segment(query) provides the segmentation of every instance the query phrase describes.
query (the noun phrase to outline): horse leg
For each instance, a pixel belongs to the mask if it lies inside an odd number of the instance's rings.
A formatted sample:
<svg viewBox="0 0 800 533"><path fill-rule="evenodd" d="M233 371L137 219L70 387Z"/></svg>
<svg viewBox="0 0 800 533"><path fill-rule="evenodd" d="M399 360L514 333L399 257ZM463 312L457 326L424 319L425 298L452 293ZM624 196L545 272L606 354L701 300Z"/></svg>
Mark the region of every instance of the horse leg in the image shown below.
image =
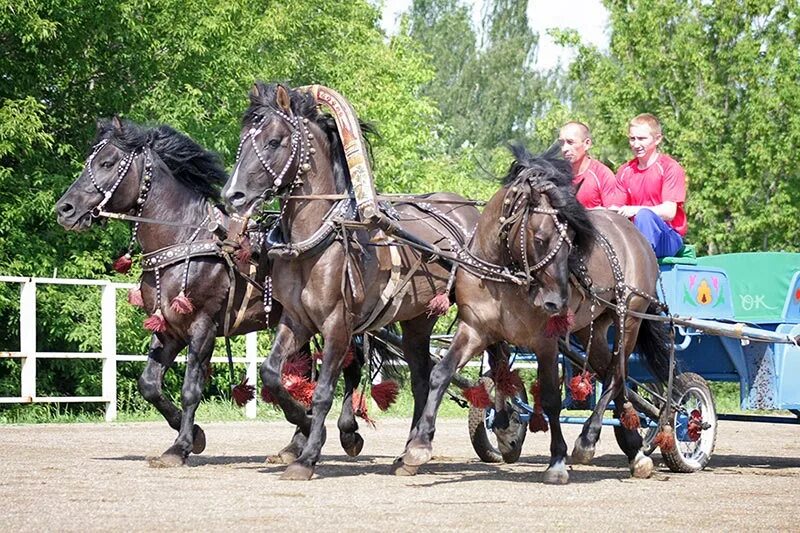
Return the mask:
<svg viewBox="0 0 800 533"><path fill-rule="evenodd" d="M549 342L547 345L534 347L538 363L538 377L540 388L542 407L549 420L551 439L550 451L551 455L550 462L544 474L544 484L568 484L569 475L566 465L567 446L564 439L559 419L562 405L556 342Z"/></svg>
<svg viewBox="0 0 800 533"><path fill-rule="evenodd" d="M484 350L488 344L476 330L462 321L454 337L453 341L445 357L435 365L431 372L430 379L430 388L425 407L419 419L416 427L402 457L404 464L411 467L418 467L429 461L432 455L432 442L435 431L436 416L443 397L455 373L467 363L470 359Z"/></svg>
<svg viewBox="0 0 800 533"><path fill-rule="evenodd" d="M402 346L404 355L409 369L414 404L410 432L406 445L413 438L416 426L423 411L429 393L430 379L432 364L430 353L430 336L438 317L428 317L423 315L414 319L405 321L401 324L403 329ZM392 470L394 474L403 476L416 474L417 467L404 464L403 456L399 456L393 461Z"/></svg>
<svg viewBox="0 0 800 533"><path fill-rule="evenodd" d="M267 457L266 462L270 464L283 464L288 465L295 461L302 451L307 441L306 437L298 426L295 431L291 440L285 447L275 454ZM308 361L309 365L305 377L310 380L313 378L312 368L315 363L313 357L310 346L307 342L297 353L303 355Z"/></svg>
<svg viewBox="0 0 800 533"><path fill-rule="evenodd" d="M358 432L359 427L354 414L352 399L353 393L360 383L362 368L362 360L357 353L351 364L350 364L343 369L344 381L344 392L340 416L337 423L340 433L340 442L344 450L349 456L354 457L359 455L363 447L364 442L361 436Z"/></svg>
<svg viewBox="0 0 800 533"><path fill-rule="evenodd" d="M190 339L187 360L186 371L181 392L181 401L183 412L178 436L172 446L165 451L158 459L151 462L152 466L179 466L184 465L189 454L200 446L205 447L205 435L199 427L194 424L195 414L201 400L205 379L205 365L212 355L216 334L216 327L210 318L196 320L189 329L193 333ZM198 447L194 446L197 439Z"/></svg>
<svg viewBox="0 0 800 533"><path fill-rule="evenodd" d="M326 439L325 419L332 405L335 384L341 369L346 350L351 340L350 332L346 327L334 326L330 334L324 336L325 343L323 353L323 358L319 377L314 391L312 405L312 415L307 444L296 461L289 465L281 476L281 480L309 480L313 475L315 466L319 459L322 447Z"/></svg>

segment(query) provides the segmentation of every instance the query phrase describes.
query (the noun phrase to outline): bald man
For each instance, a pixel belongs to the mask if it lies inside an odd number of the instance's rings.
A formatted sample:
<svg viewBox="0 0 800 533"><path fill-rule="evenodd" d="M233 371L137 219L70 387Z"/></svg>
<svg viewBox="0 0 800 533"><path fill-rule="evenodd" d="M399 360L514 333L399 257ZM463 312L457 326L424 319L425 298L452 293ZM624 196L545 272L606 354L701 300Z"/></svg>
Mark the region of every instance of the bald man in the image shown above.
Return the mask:
<svg viewBox="0 0 800 533"><path fill-rule="evenodd" d="M579 202L587 208L608 208L626 205L627 197L626 190L621 187L612 171L596 159L591 158L588 152L592 145L591 133L587 125L576 121L567 122L561 129L559 136L563 157L571 163L574 178L573 183L577 191L576 196Z"/></svg>

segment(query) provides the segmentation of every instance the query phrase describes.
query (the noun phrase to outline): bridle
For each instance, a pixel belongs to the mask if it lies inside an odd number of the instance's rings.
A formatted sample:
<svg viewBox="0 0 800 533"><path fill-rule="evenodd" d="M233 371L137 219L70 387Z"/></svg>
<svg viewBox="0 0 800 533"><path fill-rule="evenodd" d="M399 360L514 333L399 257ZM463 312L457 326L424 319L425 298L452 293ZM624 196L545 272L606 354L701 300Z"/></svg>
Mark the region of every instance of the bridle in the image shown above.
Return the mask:
<svg viewBox="0 0 800 533"><path fill-rule="evenodd" d="M145 159L140 182L139 192L136 202L136 216L140 216L151 186L152 178L152 161L149 148L144 146L135 149L127 154L121 164L117 166L117 178L109 189L104 189L97 181L92 166L94 159L105 146L109 144L109 139L103 139L93 147L92 151L85 163L85 169L93 186L103 197L97 205L89 211L93 218L100 218L103 214L105 205L109 202L129 171L134 159L144 153Z"/></svg>
<svg viewBox="0 0 800 533"><path fill-rule="evenodd" d="M291 153L280 171L276 172L273 168L270 161L259 147L256 138L262 131L271 115L266 115L255 125L251 127L241 139L237 149L235 169L239 166L243 147L249 141L252 148L263 169L272 177L272 185L261 193L252 204L251 211L257 208L258 204L266 202L278 196L288 196L294 188L302 184L301 176L312 168L309 161L315 150L310 144L314 137L307 127L308 118L299 119L293 114L287 114L280 110L271 110L286 122L292 129L290 140ZM296 163L296 169L293 179L285 180L286 176L293 164Z"/></svg>

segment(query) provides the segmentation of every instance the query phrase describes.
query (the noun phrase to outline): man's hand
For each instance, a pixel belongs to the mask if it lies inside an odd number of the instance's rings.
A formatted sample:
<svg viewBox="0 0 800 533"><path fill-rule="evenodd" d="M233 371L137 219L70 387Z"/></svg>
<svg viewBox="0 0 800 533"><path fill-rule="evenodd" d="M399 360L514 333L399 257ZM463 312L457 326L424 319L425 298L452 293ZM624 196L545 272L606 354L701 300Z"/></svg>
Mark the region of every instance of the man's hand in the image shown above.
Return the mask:
<svg viewBox="0 0 800 533"><path fill-rule="evenodd" d="M617 210L618 213L628 218L632 218L637 215L637 213L643 208L640 206L620 206Z"/></svg>

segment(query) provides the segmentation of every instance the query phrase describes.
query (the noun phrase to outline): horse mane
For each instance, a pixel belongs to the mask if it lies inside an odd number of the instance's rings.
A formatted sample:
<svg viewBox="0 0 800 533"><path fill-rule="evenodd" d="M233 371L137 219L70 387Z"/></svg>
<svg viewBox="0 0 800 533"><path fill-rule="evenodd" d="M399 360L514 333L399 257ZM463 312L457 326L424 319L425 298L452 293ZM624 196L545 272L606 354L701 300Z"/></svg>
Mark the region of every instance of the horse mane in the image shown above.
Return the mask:
<svg viewBox="0 0 800 533"><path fill-rule="evenodd" d="M147 145L161 158L170 170L175 179L205 197L218 202L220 198L220 190L228 178L220 157L215 153L205 149L186 135L167 125L152 127L141 126L127 120L122 121L123 127L121 131L115 128L109 119L98 123L98 132L93 144L106 139L122 150L132 151Z"/></svg>
<svg viewBox="0 0 800 533"><path fill-rule="evenodd" d="M291 109L296 116L315 122L325 134L331 147L331 157L333 165L333 173L337 191L346 193L351 187L351 180L342 142L334 119L330 114L321 112L316 102L311 94L293 89L283 85L289 94ZM258 94L250 93L250 105L244 114L242 121L244 126L251 126L257 124L267 113L279 111L276 105L276 97L279 84L275 83L268 84L262 81L255 81ZM377 135L375 128L370 124L359 119L359 125L368 150L371 165L372 155L371 145L368 135Z"/></svg>
<svg viewBox="0 0 800 533"><path fill-rule="evenodd" d="M572 182L573 176L570 163L562 158L559 144L555 143L542 154L534 155L520 143L512 143L509 147L515 159L510 166L508 173L502 179L503 185L510 185L524 174L552 183L555 187L545 191L551 205L575 232L573 246L582 256L587 258L595 239L596 231L585 207L577 200Z"/></svg>

